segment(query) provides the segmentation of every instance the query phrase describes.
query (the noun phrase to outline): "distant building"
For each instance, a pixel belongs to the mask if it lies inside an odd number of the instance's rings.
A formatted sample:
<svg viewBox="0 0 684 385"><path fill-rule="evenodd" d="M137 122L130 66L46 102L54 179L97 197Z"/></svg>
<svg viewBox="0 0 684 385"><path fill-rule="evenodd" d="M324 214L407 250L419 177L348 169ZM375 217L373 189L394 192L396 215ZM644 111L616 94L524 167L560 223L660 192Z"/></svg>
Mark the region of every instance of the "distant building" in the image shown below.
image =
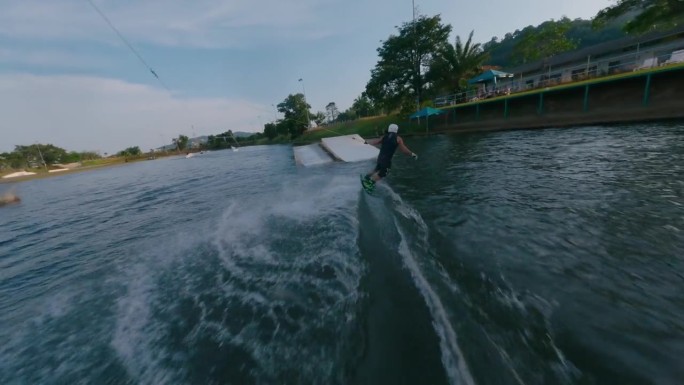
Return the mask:
<svg viewBox="0 0 684 385"><path fill-rule="evenodd" d="M665 32L655 32L639 36L629 36L582 49L564 53L541 60L505 69L506 72L512 73L516 76L509 81L500 83L499 87L510 87L514 90L521 90L580 80L588 78L624 72L629 72L658 66L684 62L684 26Z"/></svg>

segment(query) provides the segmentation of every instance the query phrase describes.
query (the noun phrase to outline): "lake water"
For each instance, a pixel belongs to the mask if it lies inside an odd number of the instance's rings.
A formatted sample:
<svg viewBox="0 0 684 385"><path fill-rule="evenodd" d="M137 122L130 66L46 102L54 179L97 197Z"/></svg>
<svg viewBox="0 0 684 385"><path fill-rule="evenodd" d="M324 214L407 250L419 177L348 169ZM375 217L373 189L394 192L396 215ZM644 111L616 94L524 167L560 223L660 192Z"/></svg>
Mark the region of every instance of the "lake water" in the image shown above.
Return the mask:
<svg viewBox="0 0 684 385"><path fill-rule="evenodd" d="M358 175L373 167L372 162L297 168L290 146L265 146L144 162L0 186L0 193L11 188L23 198L20 204L0 208L0 384L681 384L684 377L684 124L642 125L517 131L406 139L408 146L421 156L416 162L398 152L391 175L372 198L361 191Z"/></svg>

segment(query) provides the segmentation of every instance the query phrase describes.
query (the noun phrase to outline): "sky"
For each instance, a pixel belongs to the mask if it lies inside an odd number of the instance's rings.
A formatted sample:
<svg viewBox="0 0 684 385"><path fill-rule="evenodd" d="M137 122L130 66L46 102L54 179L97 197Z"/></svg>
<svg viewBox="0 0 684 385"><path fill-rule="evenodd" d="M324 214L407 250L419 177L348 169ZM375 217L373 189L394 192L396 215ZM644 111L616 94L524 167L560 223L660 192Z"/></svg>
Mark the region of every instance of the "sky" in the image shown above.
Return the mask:
<svg viewBox="0 0 684 385"><path fill-rule="evenodd" d="M93 151L110 154L137 145L144 151L171 143L171 139L182 134L191 137L233 131L262 132L264 124L282 116L274 108L290 94L303 93L314 111L324 111L327 104L333 101L340 111L346 110L362 92L378 59L376 48L414 15L410 0L0 0L0 153L14 150L14 145L51 144L73 151ZM615 0L481 0L477 1L413 0L420 15L441 15L442 22L453 26L451 40L474 31L474 41L483 43L519 29L562 17L590 19L601 9L613 4ZM131 46L132 51L95 9L99 9Z"/></svg>

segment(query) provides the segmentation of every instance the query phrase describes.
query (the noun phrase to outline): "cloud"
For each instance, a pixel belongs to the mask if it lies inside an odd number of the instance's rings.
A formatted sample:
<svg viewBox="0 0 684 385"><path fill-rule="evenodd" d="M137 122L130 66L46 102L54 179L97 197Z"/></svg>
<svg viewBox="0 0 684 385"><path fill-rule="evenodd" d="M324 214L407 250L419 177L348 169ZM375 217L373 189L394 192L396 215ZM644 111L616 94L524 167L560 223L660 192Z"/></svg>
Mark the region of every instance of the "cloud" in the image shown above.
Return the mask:
<svg viewBox="0 0 684 385"><path fill-rule="evenodd" d="M84 54L76 53L71 50L51 48L47 48L41 49L37 48L33 49L25 47L21 49L5 48L0 48L0 63L18 66L28 66L44 68L78 70L82 70L96 68L107 68L111 67L111 60L108 60L104 57L91 54Z"/></svg>
<svg viewBox="0 0 684 385"><path fill-rule="evenodd" d="M254 115L260 111L269 111L266 106L243 100L219 98L184 98L169 93L165 90L113 79L83 76L40 76L28 74L0 74L0 113L3 136L0 145L0 152L11 151L15 145L26 145L37 142L50 143L69 150L90 150L112 153L130 146L139 146L145 150L170 143L172 138L182 134L188 135L215 134L231 129L235 131L261 131L260 125L254 121Z"/></svg>
<svg viewBox="0 0 684 385"><path fill-rule="evenodd" d="M195 0L191 2L180 0L142 0L104 1L92 0L125 37L139 44L145 43L178 46L211 48L241 46L249 39L249 44L254 44L293 39L315 39L331 35L330 20L320 17L320 11L329 4L340 0L305 0L284 2L280 0ZM18 39L113 41L113 32L87 1L0 0L0 7L4 10L0 15L0 36Z"/></svg>

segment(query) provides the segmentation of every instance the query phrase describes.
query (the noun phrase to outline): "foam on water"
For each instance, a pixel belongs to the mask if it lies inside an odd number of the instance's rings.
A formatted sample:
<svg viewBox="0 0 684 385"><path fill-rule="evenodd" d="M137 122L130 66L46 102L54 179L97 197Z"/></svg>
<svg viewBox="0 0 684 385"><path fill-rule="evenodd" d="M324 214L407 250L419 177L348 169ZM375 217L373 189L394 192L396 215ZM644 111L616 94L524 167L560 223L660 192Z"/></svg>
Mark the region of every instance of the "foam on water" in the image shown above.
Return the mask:
<svg viewBox="0 0 684 385"><path fill-rule="evenodd" d="M486 318L488 309L482 308L482 304L475 302L459 287L457 277L450 276L432 253L428 226L418 212L408 204L388 186L382 186L383 194L389 198L394 215L394 223L400 235L399 251L404 265L425 302L430 312L434 329L439 338L442 363L446 371L449 382L453 384L471 384L475 382L465 356L459 344L455 326L459 323L457 310L445 306L444 301L452 304L455 298L468 305L462 309L465 315L469 312L474 311ZM515 337L523 344L530 343L540 337L539 333L544 333L547 347L554 359L549 358L548 366L557 374L557 378L569 382L577 377L577 370L565 357L563 353L556 345L549 325L554 305L534 293L516 293L503 276L495 283L482 273L481 279L493 287L494 300L498 301L502 307L508 308L515 319L525 320L521 335ZM527 383L517 369L525 360L519 357L511 357L508 351L509 343L502 343L490 333L488 322L476 326L477 330L500 356L502 365L508 370L511 380L521 384Z"/></svg>
<svg viewBox="0 0 684 385"><path fill-rule="evenodd" d="M109 337L108 326L97 313L104 300L95 296L73 290L65 290L32 302L31 308L13 316L25 318L21 328L15 328L11 334L0 333L0 338L3 342L0 347L0 383L49 383L53 382L76 383L85 383L98 377L108 370L115 370L116 363L108 363L106 341ZM93 309L92 312L84 312L82 308Z"/></svg>
<svg viewBox="0 0 684 385"><path fill-rule="evenodd" d="M162 324L155 321L153 317L152 303L156 300L155 274L144 264L135 264L128 273L129 282L126 294L117 300L116 321L114 331L110 344L123 364L129 376L144 384L164 384L175 382L181 373L165 367L162 363L169 353L159 349L158 344L162 338Z"/></svg>
<svg viewBox="0 0 684 385"><path fill-rule="evenodd" d="M287 382L325 383L345 383L345 373L338 367L355 350L344 336L354 331L359 281L364 271L355 242L358 227L353 209L358 195L355 177L309 177L297 181L264 201L263 196L232 201L211 228L198 228L194 234L177 234L175 244L149 249L150 255L127 272L130 282L125 296L118 300L115 332L111 343L132 378L142 383L190 383L223 381L227 378L258 383Z"/></svg>

